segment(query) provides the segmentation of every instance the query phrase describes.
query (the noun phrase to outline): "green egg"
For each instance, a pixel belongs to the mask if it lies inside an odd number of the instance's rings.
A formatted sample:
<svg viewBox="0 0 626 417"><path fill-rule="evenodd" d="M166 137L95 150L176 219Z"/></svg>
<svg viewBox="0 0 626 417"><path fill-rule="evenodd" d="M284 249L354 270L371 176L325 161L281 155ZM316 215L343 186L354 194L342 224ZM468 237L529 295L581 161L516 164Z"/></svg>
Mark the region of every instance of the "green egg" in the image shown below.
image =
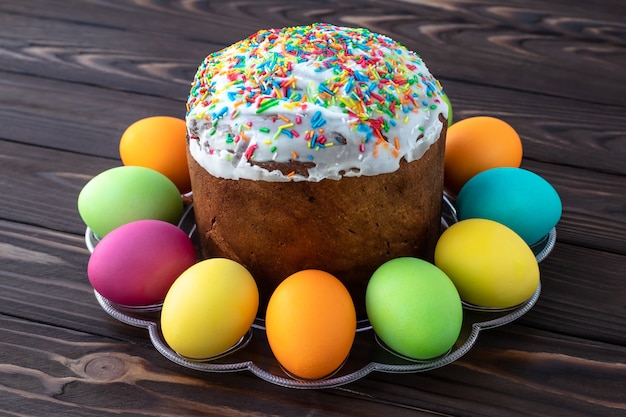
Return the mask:
<svg viewBox="0 0 626 417"><path fill-rule="evenodd" d="M443 91L442 97L443 101L447 104L448 108L448 119L447 117L448 123L448 127L452 125L453 123L453 112L452 108L451 103L448 96Z"/></svg>
<svg viewBox="0 0 626 417"><path fill-rule="evenodd" d="M111 231L120 226L133 221L148 219L160 220L175 224L180 220L183 210L182 198L176 186L172 181L162 174L152 169L138 166L121 166L104 171L93 178L84 186L78 197L78 207L79 213L86 225L99 237L103 237Z"/></svg>
<svg viewBox="0 0 626 417"><path fill-rule="evenodd" d="M394 259L385 263L376 270L369 281L366 292L366 309L369 321L378 337L390 348L401 355L415 359L428 359L442 355L449 351L457 340L461 329L463 314L461 299L454 285L444 272L431 263L417 258L405 257Z"/></svg>

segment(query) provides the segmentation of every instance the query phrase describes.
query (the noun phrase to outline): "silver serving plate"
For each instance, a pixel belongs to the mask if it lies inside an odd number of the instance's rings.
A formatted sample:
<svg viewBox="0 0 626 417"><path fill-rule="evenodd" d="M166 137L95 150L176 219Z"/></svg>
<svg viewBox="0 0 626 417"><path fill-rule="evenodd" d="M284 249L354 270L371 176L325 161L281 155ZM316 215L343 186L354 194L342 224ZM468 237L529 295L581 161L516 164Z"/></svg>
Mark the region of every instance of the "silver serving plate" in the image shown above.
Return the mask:
<svg viewBox="0 0 626 417"><path fill-rule="evenodd" d="M481 331L505 325L519 319L532 308L540 296L541 284L540 283L532 296L519 306L503 309L493 309L480 307L464 303L464 316L461 332L453 347L445 354L436 358L418 361L400 356L384 345L376 336L368 321L364 320L358 323L356 336L350 355L340 369L330 376L319 380L302 380L287 374L273 356L266 338L263 319L258 318L244 337L234 346L215 357L202 360L191 360L180 355L171 349L165 341L160 329L159 318L161 305L142 307L131 307L114 304L95 291L96 299L104 311L120 322L137 327L147 329L150 339L156 350L169 360L181 366L198 371L214 373L248 371L266 381L284 387L304 389L315 389L335 387L356 381L375 371L386 373L412 373L428 371L445 366L457 360L470 351L476 342ZM556 230L552 229L546 237L531 247L539 263L551 253L556 241ZM442 214L442 225L446 228L457 221L456 210L448 198L444 196L444 206ZM191 204L185 212L179 226L192 236L195 231ZM99 240L88 227L85 234L86 247L92 252Z"/></svg>

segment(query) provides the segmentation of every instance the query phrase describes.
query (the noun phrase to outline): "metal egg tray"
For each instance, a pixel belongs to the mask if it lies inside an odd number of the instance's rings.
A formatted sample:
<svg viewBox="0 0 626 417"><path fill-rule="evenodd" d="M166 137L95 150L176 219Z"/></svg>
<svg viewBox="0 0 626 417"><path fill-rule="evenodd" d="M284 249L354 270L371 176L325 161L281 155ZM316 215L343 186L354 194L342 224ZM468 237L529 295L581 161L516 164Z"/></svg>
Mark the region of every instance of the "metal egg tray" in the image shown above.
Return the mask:
<svg viewBox="0 0 626 417"><path fill-rule="evenodd" d="M540 296L541 284L539 284L532 296L522 304L508 309L495 309L483 308L463 303L464 314L461 332L453 347L444 355L428 360L418 361L404 358L394 353L379 341L367 320L358 321L356 336L350 355L340 369L328 377L318 380L306 380L298 379L287 374L273 356L266 338L264 321L258 317L247 333L235 346L215 357L199 361L182 357L170 348L165 341L161 332L159 323L160 305L137 308L122 306L112 303L94 290L97 301L103 310L115 319L126 324L147 330L152 344L158 352L171 361L183 367L202 372L219 373L227 372L248 371L268 382L285 387L305 389L326 388L340 386L360 379L373 372L394 373L413 373L427 371L442 367L456 361L472 349L482 331L510 323L520 318L532 308ZM538 262L543 261L553 249L556 239L556 230L552 229L544 239L531 247ZM445 195L441 221L444 227L448 227L457 221L455 207ZM193 206L189 205L179 225L184 230L191 236L195 233L195 225L192 212ZM85 234L86 247L91 251L96 247L98 239L88 227Z"/></svg>

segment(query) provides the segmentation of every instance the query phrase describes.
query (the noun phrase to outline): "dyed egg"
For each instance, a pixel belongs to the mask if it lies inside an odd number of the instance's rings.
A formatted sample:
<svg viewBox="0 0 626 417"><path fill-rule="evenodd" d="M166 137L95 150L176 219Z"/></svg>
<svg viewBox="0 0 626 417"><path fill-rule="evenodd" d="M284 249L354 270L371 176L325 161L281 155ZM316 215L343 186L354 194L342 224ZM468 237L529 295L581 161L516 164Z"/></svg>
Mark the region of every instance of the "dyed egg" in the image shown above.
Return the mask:
<svg viewBox="0 0 626 417"><path fill-rule="evenodd" d="M560 219L562 212L562 205L559 195L549 182L533 172L519 168L495 168L483 172L470 179L461 190L456 200L456 205L459 219L482 218L493 220L503 224L510 228L522 237L527 244L531 245L537 242L547 235Z"/></svg>
<svg viewBox="0 0 626 417"><path fill-rule="evenodd" d="M184 120L178 118L166 116L155 116L139 120L129 126L121 136L119 147L120 157L125 166L141 166L153 169L165 175L176 185L181 195L191 191L190 179L186 156L186 124Z"/></svg>
<svg viewBox="0 0 626 417"><path fill-rule="evenodd" d="M332 275L319 270L304 270L291 275L276 288L269 301L266 314L266 332L271 349L277 360L288 373L303 379L318 379L329 376L342 365L348 356L355 337L356 327L356 314L354 305L350 295L342 283Z"/></svg>
<svg viewBox="0 0 626 417"><path fill-rule="evenodd" d="M98 243L90 257L88 265L88 276L91 284L102 296L115 303L128 306L145 306L157 304L163 301L171 285L182 272L195 263L196 258L193 244L187 234L172 224L157 220L140 220L120 226L108 234Z"/></svg>
<svg viewBox="0 0 626 417"><path fill-rule="evenodd" d="M110 169L99 174L90 180L83 188L78 197L78 210L84 222L95 234L101 238L114 229L124 224L137 220L149 219L162 220L175 224L180 220L183 210L182 198L175 185L166 177L158 172L148 168L135 166L123 166Z"/></svg>
<svg viewBox="0 0 626 417"><path fill-rule="evenodd" d="M448 127L452 125L453 123L453 112L452 108L451 103L447 94L443 93L442 95L442 99L448 106L448 117L447 119L448 123Z"/></svg>
<svg viewBox="0 0 626 417"><path fill-rule="evenodd" d="M168 345L180 355L192 359L205 359L217 356L235 345L247 333L255 318L258 309L259 295L255 280L245 267L232 260L220 258L213 258L199 262L183 272L171 287L164 301L161 313L161 328L163 336Z"/></svg>
<svg viewBox="0 0 626 417"><path fill-rule="evenodd" d="M415 258L404 257L388 261L376 270L369 281L366 292L366 307L368 318L377 336L389 347L403 356L415 359L427 359L439 356L449 351L456 341L460 333L463 317L462 304L456 288L444 272L431 263Z"/></svg>
<svg viewBox="0 0 626 417"><path fill-rule="evenodd" d="M439 238L435 251L435 263L454 283L462 299L467 302L479 306L493 308L505 308L515 306L527 300L535 291L539 283L539 268L535 257L528 245L511 229L495 221L484 219L470 219L458 222L447 229Z"/></svg>
<svg viewBox="0 0 626 417"><path fill-rule="evenodd" d="M444 184L446 189L453 194L457 194L464 184L475 175L488 169L499 167L519 167L522 160L522 145L519 135L508 123L494 117L478 116L459 121L450 126L447 131L446 138L444 169Z"/></svg>

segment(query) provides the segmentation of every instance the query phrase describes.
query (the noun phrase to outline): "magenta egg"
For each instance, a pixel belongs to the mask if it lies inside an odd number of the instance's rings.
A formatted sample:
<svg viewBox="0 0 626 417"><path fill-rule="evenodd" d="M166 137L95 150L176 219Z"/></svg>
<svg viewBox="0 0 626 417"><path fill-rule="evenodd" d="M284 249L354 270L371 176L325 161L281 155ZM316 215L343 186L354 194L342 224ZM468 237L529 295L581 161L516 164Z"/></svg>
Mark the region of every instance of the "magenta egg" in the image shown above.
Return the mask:
<svg viewBox="0 0 626 417"><path fill-rule="evenodd" d="M159 220L139 220L120 226L109 233L98 243L90 257L87 270L90 283L96 291L113 303L133 307L154 305L162 302L172 284L180 274L195 263L196 259L193 243L186 233L177 227L167 222Z"/></svg>

